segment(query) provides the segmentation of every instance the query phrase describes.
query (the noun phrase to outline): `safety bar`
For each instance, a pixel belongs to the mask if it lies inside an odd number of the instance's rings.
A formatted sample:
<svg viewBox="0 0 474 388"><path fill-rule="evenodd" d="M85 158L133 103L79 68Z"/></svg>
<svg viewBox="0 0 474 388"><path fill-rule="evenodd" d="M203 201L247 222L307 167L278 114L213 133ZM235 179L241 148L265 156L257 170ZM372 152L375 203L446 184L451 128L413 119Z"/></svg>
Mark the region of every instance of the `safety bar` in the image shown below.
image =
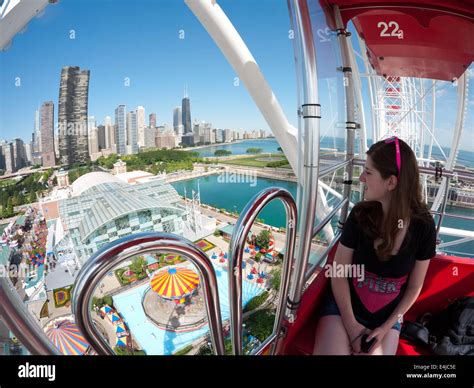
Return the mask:
<svg viewBox="0 0 474 388"><path fill-rule="evenodd" d="M242 292L242 265L245 242L253 224L256 218L260 212L268 203L277 198L281 200L285 208L286 214L286 236L285 254L283 262L282 280L280 288L280 298L277 307L276 316L273 330L273 334L278 340L278 334L284 317L286 302L286 298L288 294L291 266L293 262L296 236L297 211L296 204L292 196L287 190L276 187L270 187L255 195L243 210L234 228L229 248L229 299L231 322L231 334L233 354L240 355L243 353L243 337ZM273 353L276 348L275 342L271 352Z"/></svg>
<svg viewBox="0 0 474 388"><path fill-rule="evenodd" d="M322 262L329 254L333 248L339 241L342 233L338 232L326 249L323 254L322 254L319 262ZM306 272L305 277L305 284L306 286L309 282L311 278L315 273L319 266L318 265L314 265Z"/></svg>
<svg viewBox="0 0 474 388"><path fill-rule="evenodd" d="M442 210L440 215L438 221L436 228L436 233L438 237L439 235L440 229L443 221L446 210L446 208L448 197L450 181L451 177L448 176L446 179L446 183L444 193L442 205Z"/></svg>
<svg viewBox="0 0 474 388"><path fill-rule="evenodd" d="M453 214L448 213L444 213L444 216L444 217L460 219L464 220L473 221L474 221L474 217L472 216L465 216ZM431 211L430 209L430 213L434 215L442 215L443 213L438 211Z"/></svg>
<svg viewBox="0 0 474 388"><path fill-rule="evenodd" d="M325 168L322 168L319 173L319 178L321 178L343 167L345 167L349 165L352 161L352 159L348 159Z"/></svg>
<svg viewBox="0 0 474 388"><path fill-rule="evenodd" d="M467 180L474 181L474 173L466 171L460 170L450 170L442 169L442 176L447 177ZM418 168L420 173L426 174L435 175L436 171L435 167L425 167L419 166ZM365 159L359 159L353 158L353 164L359 166L365 166Z"/></svg>
<svg viewBox="0 0 474 388"><path fill-rule="evenodd" d="M336 205L332 211L316 226L313 229L313 238L321 231L332 218L338 210L348 202L348 198L345 198L341 201L340 201L338 205Z"/></svg>
<svg viewBox="0 0 474 388"><path fill-rule="evenodd" d="M96 287L102 278L115 267L133 256L153 251L163 251L183 256L190 260L196 267L200 275L206 303L206 309L209 321L210 335L216 354L221 355L225 354L224 340L216 276L212 263L206 254L187 239L176 235L158 232L146 232L124 237L109 244L102 248L89 259L80 271L76 280L72 298L72 309L78 326L91 346L100 354L113 355L114 352L95 327L91 317L92 297Z"/></svg>
<svg viewBox="0 0 474 388"><path fill-rule="evenodd" d="M37 322L35 320L33 316L27 309L10 280L7 276L0 276L0 314L8 327L32 355L60 355L59 351L48 338Z"/></svg>

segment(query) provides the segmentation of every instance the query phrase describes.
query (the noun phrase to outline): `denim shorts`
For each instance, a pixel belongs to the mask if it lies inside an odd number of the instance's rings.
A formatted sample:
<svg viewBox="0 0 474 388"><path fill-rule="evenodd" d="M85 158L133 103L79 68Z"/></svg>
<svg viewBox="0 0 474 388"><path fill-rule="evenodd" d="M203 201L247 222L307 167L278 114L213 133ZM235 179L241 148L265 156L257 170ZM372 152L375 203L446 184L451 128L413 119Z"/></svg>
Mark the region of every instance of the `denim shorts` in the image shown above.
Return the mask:
<svg viewBox="0 0 474 388"><path fill-rule="evenodd" d="M338 315L340 316L341 314L333 295L331 291L323 302L320 311L319 316ZM369 328L374 325L369 322L356 316L356 320L362 325ZM391 328L401 332L401 324L397 321Z"/></svg>

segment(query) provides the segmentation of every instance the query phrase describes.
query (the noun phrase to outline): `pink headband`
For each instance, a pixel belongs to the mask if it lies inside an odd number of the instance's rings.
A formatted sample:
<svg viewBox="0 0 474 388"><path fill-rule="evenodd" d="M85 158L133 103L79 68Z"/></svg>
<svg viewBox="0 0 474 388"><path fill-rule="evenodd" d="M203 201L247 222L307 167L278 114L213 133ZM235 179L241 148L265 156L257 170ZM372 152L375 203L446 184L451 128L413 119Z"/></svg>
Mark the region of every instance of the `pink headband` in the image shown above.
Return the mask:
<svg viewBox="0 0 474 388"><path fill-rule="evenodd" d="M396 162L398 170L397 180L398 179L400 179L401 163L401 157L399 143L398 137L394 136L392 136L392 137L385 140L386 145L387 144L393 142L395 142L396 154Z"/></svg>

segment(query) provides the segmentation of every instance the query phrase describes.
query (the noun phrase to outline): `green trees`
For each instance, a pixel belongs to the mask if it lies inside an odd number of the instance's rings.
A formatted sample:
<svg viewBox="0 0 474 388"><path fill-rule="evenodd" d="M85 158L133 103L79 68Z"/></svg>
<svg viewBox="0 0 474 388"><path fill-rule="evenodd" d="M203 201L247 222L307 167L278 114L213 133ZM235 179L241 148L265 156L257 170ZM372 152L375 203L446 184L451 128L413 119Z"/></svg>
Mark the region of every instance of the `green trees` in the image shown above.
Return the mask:
<svg viewBox="0 0 474 388"><path fill-rule="evenodd" d="M135 258L132 261L132 262L129 267L130 271L138 275L142 273L143 272L146 265L147 265L147 262L142 256Z"/></svg>
<svg viewBox="0 0 474 388"><path fill-rule="evenodd" d="M107 306L113 307L113 298L109 295L107 295L101 298L97 297L93 297L92 302L92 306L96 306L99 308L103 307L105 305L109 305Z"/></svg>
<svg viewBox="0 0 474 388"><path fill-rule="evenodd" d="M246 305L243 310L244 313L250 311L254 310L260 306L267 300L269 294L266 290L261 294L256 296L249 301Z"/></svg>
<svg viewBox="0 0 474 388"><path fill-rule="evenodd" d="M81 166L83 167L78 167L72 170L68 170L69 183L71 184L77 179L81 176L91 172L95 170L95 166Z"/></svg>
<svg viewBox="0 0 474 388"><path fill-rule="evenodd" d="M281 283L281 268L279 267L274 269L269 273L269 286L277 291L279 291Z"/></svg>
<svg viewBox="0 0 474 388"><path fill-rule="evenodd" d="M202 161L197 152L188 152L177 150L153 150L139 153L135 155L129 155L121 157L122 160L127 163L127 171L144 170L156 174L164 172L169 173L180 170L193 170L193 162ZM113 154L106 157L102 157L97 160L98 164L103 167L108 169L112 169L114 164L119 158L117 155Z"/></svg>
<svg viewBox="0 0 474 388"><path fill-rule="evenodd" d="M125 347L116 346L115 348L114 346L114 353L119 356L143 356L147 354L142 350L130 350L129 348Z"/></svg>
<svg viewBox="0 0 474 388"><path fill-rule="evenodd" d="M231 155L233 153L229 150L218 149L220 150L216 150L214 153L215 156L218 157Z"/></svg>
<svg viewBox="0 0 474 388"><path fill-rule="evenodd" d="M36 200L36 194L41 195L48 187L46 178L53 173L49 171L45 173L35 173L30 175L23 179L12 183L5 184L0 187L0 217L7 218L15 215L14 207L37 201Z"/></svg>
<svg viewBox="0 0 474 388"><path fill-rule="evenodd" d="M267 167L272 168L274 168L284 166L289 164L288 160L286 158L283 160L281 160L267 163Z"/></svg>
<svg viewBox="0 0 474 388"><path fill-rule="evenodd" d="M271 233L267 230L262 230L256 237L256 244L261 248L268 249L270 240Z"/></svg>
<svg viewBox="0 0 474 388"><path fill-rule="evenodd" d="M246 153L251 154L259 154L263 152L262 148L253 147L246 149Z"/></svg>
<svg viewBox="0 0 474 388"><path fill-rule="evenodd" d="M262 342L272 333L274 324L275 314L273 311L266 309L257 311L251 315L249 317L246 321L246 325L247 331L251 333Z"/></svg>

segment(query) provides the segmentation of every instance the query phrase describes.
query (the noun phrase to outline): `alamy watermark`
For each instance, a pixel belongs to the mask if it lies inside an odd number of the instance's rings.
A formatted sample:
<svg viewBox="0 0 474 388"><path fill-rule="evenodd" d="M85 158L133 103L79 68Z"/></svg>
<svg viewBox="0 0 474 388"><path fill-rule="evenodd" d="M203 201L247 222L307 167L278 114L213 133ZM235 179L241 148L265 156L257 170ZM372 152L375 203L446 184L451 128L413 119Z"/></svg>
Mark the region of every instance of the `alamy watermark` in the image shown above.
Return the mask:
<svg viewBox="0 0 474 388"><path fill-rule="evenodd" d="M253 172L249 171L243 172L228 172L219 174L217 180L218 183L244 183L249 184L250 187L255 187L257 183L257 174Z"/></svg>
<svg viewBox="0 0 474 388"><path fill-rule="evenodd" d="M356 264L338 264L334 262L332 264L328 264L324 267L325 271L325 276L329 278L356 278L358 282L364 282L365 278L365 265L361 264L362 265Z"/></svg>
<svg viewBox="0 0 474 388"><path fill-rule="evenodd" d="M0 265L0 277L5 278L24 278L33 279L37 277L37 271L31 271L30 267L26 263L22 263L18 265L12 264L8 266Z"/></svg>
<svg viewBox="0 0 474 388"><path fill-rule="evenodd" d="M59 136L87 136L88 134L88 125L86 121L80 122L71 122L63 121L58 124L57 132Z"/></svg>

